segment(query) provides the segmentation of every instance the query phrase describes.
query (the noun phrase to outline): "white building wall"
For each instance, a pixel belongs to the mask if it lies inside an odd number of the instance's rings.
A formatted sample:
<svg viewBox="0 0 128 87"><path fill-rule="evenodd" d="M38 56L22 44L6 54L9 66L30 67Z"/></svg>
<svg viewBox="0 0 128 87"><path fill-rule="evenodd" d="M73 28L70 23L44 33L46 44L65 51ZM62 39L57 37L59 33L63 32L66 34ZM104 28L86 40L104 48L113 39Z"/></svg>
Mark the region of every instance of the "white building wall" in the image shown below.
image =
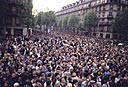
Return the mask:
<svg viewBox="0 0 128 87"><path fill-rule="evenodd" d="M11 35L14 35L14 28L11 28Z"/></svg>
<svg viewBox="0 0 128 87"><path fill-rule="evenodd" d="M27 28L23 28L23 35L27 35Z"/></svg>

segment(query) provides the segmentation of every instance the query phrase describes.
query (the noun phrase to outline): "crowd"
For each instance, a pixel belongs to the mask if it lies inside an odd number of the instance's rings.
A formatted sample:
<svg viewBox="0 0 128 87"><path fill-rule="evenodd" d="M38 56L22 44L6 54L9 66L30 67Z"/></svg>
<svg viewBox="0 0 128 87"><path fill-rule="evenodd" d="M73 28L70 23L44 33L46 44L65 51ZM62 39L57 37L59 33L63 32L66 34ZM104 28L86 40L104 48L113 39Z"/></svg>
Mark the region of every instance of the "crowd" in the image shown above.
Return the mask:
<svg viewBox="0 0 128 87"><path fill-rule="evenodd" d="M54 33L50 36L36 36L29 38L26 37L8 38L5 39L0 41L0 87L128 87L128 45L123 45L119 46L115 44L105 42L102 40L87 37L79 36L74 36L66 34L56 33Z"/></svg>

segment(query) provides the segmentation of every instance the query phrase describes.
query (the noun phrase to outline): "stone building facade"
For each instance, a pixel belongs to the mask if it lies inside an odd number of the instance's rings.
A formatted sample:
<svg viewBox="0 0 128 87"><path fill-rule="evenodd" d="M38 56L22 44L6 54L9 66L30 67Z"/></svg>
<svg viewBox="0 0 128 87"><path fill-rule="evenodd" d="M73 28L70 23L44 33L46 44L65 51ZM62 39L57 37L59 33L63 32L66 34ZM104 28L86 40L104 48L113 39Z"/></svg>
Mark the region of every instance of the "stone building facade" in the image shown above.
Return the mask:
<svg viewBox="0 0 128 87"><path fill-rule="evenodd" d="M56 14L57 18L61 18L62 19L66 16L68 16L74 14L75 14L80 17L81 21L83 21L84 17L85 14L90 10L94 10L96 13L99 20L98 23L97 27L97 31L92 32L92 36L93 35L97 37L106 38L117 38L117 39L121 38L122 35L121 34L117 34L112 32L113 31L112 28L112 24L114 20L120 11L121 11L126 8L128 8L128 0L78 0L80 1L76 1L76 2L63 7L62 8L60 11L56 12Z"/></svg>
<svg viewBox="0 0 128 87"><path fill-rule="evenodd" d="M23 35L27 35L28 33L28 31L25 24L23 22L23 18L22 18L24 10L23 8L23 4L26 3L27 0L1 0L0 5L0 35L3 36L6 34L7 35L12 35L16 36Z"/></svg>

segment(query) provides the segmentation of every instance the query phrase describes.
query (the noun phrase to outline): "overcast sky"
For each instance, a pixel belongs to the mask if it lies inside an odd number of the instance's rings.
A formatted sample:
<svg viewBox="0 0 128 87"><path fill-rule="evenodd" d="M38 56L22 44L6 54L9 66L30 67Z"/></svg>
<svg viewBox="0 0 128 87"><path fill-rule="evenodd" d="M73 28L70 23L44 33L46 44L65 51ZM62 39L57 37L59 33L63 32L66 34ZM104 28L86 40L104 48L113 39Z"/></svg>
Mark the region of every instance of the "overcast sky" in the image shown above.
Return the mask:
<svg viewBox="0 0 128 87"><path fill-rule="evenodd" d="M33 0L33 6L34 4L33 10L37 9L35 10L40 11L47 11L48 9L53 11L57 11L61 10L62 7L71 3L73 3L79 0Z"/></svg>

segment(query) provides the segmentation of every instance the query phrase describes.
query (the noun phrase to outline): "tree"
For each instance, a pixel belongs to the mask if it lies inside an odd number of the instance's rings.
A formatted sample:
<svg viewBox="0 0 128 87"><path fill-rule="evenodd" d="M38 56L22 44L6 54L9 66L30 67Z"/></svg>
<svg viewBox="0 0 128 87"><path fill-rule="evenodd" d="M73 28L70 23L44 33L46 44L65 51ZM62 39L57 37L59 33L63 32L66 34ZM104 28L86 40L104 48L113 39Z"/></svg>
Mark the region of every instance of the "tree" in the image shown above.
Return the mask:
<svg viewBox="0 0 128 87"><path fill-rule="evenodd" d="M98 24L98 18L96 14L93 10L91 10L85 15L84 20L84 24L83 25L85 30L89 32L90 30L92 33L92 29L96 28Z"/></svg>
<svg viewBox="0 0 128 87"><path fill-rule="evenodd" d="M68 22L68 26L74 30L72 31L76 31L76 28L78 28L78 24L80 20L76 15L71 15L69 18Z"/></svg>
<svg viewBox="0 0 128 87"><path fill-rule="evenodd" d="M42 11L38 13L35 18L36 18L36 24L40 26L40 30L41 28L41 26L45 24L45 18L44 20L45 16L44 13Z"/></svg>
<svg viewBox="0 0 128 87"><path fill-rule="evenodd" d="M128 9L126 9L121 12L119 14L115 19L115 20L112 26L114 34L115 33L121 33L128 34Z"/></svg>
<svg viewBox="0 0 128 87"><path fill-rule="evenodd" d="M62 25L63 20L61 19L57 19L57 26L60 30L61 29L63 24Z"/></svg>
<svg viewBox="0 0 128 87"><path fill-rule="evenodd" d="M68 22L69 16L66 16L63 20L63 28L66 28L68 26Z"/></svg>
<svg viewBox="0 0 128 87"><path fill-rule="evenodd" d="M33 19L34 16L32 14L32 9L33 7L32 0L28 0L24 2L23 3L23 10L24 10L22 15L23 19L24 20L22 20L25 25L27 25L27 28L31 27L34 21L33 22L34 17Z"/></svg>
<svg viewBox="0 0 128 87"><path fill-rule="evenodd" d="M80 20L76 15L71 15L69 18L68 22L68 26L73 27L77 27Z"/></svg>
<svg viewBox="0 0 128 87"><path fill-rule="evenodd" d="M35 16L33 14L32 17L32 24L30 25L35 26L36 25L36 21L37 21Z"/></svg>
<svg viewBox="0 0 128 87"><path fill-rule="evenodd" d="M36 17L37 21L37 25L39 25L41 27L43 25L47 26L45 27L47 28L55 25L56 23L56 17L54 12L52 11L48 11L50 12L44 12L46 13L40 12L38 13Z"/></svg>
<svg viewBox="0 0 128 87"><path fill-rule="evenodd" d="M79 21L78 25L78 29L77 33L79 33L80 35L81 31L84 31L83 25L83 21Z"/></svg>
<svg viewBox="0 0 128 87"><path fill-rule="evenodd" d="M55 13L54 11L50 11L45 13L46 17L46 26L49 27L54 26L56 22L56 18Z"/></svg>
<svg viewBox="0 0 128 87"><path fill-rule="evenodd" d="M79 21L78 26L78 28L82 30L83 28L83 22L81 21Z"/></svg>
<svg viewBox="0 0 128 87"><path fill-rule="evenodd" d="M67 30L68 26L68 22L69 16L68 16L64 17L64 18L62 22L62 27L64 30L65 32Z"/></svg>

